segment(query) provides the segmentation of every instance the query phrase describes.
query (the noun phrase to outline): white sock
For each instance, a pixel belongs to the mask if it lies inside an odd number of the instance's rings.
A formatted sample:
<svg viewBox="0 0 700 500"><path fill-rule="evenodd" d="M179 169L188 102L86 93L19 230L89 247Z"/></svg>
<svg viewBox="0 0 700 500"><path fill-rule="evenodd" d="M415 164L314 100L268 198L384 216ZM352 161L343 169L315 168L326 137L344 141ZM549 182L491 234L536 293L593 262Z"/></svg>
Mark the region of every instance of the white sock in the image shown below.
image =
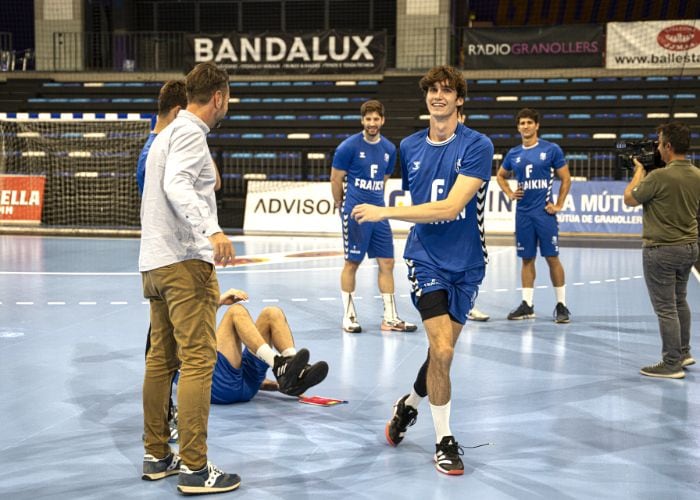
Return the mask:
<svg viewBox="0 0 700 500"><path fill-rule="evenodd" d="M384 306L384 321L392 321L398 319L398 314L396 308L395 299L393 293L381 293L382 298Z"/></svg>
<svg viewBox="0 0 700 500"><path fill-rule="evenodd" d="M448 401L445 405L437 406L430 404L431 411L436 434L436 443L440 443L443 437L448 436L452 436L449 423L450 415L451 401Z"/></svg>
<svg viewBox="0 0 700 500"><path fill-rule="evenodd" d="M262 344L255 354L260 359L266 362L270 367L274 366L275 353L271 347L267 344Z"/></svg>
<svg viewBox="0 0 700 500"><path fill-rule="evenodd" d="M554 287L557 303L561 303L566 306L565 297L565 284L564 286L558 287Z"/></svg>
<svg viewBox="0 0 700 500"><path fill-rule="evenodd" d="M534 292L534 288L522 288L522 299L526 302L528 306L532 307L533 303Z"/></svg>
<svg viewBox="0 0 700 500"><path fill-rule="evenodd" d="M290 357L294 356L297 352L295 348L296 347L291 347L284 349L281 353L281 355L284 357Z"/></svg>
<svg viewBox="0 0 700 500"><path fill-rule="evenodd" d="M348 318L351 316L358 318L354 307L354 292L349 292L341 291L342 298L344 311L344 318Z"/></svg>
<svg viewBox="0 0 700 500"><path fill-rule="evenodd" d="M412 386L411 391L411 392L406 400L405 399L405 404L410 406L416 409L418 409L420 403L424 398L419 395L416 393L414 388Z"/></svg>

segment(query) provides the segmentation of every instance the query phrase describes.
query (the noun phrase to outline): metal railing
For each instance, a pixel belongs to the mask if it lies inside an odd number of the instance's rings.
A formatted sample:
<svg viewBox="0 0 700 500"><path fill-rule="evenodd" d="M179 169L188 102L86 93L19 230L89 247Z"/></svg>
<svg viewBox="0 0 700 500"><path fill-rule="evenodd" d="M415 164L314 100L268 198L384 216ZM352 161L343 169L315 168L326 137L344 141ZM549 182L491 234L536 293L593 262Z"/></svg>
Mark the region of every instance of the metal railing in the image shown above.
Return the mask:
<svg viewBox="0 0 700 500"><path fill-rule="evenodd" d="M140 71L152 72L163 71L182 71L184 67L183 59L184 49L184 32L141 32L119 33L69 32L53 32L53 70L58 71L117 71L121 72Z"/></svg>

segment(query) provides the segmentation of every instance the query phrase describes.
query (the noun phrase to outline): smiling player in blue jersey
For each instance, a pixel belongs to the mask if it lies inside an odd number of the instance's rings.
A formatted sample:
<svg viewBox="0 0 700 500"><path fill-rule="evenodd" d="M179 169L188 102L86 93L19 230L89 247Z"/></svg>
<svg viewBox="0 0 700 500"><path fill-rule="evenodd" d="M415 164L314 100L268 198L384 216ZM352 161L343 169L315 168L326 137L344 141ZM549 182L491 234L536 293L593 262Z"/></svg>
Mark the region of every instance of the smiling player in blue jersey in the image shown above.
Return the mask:
<svg viewBox="0 0 700 500"><path fill-rule="evenodd" d="M565 273L559 258L558 224L556 213L562 210L571 185L571 178L567 164L561 149L558 145L538 138L539 122L539 112L530 108L523 108L516 117L517 127L522 139L522 144L510 149L497 173L497 182L505 194L512 200L517 200L515 231L518 255L522 260L521 280L522 284L522 303L507 316L509 320L529 319L535 317L533 301L536 272L535 261L538 246L550 269L550 276L556 295L556 305L554 311L554 322L567 324L570 320L570 313L565 302ZM552 195L552 186L555 173L561 181L558 197L555 204ZM514 192L506 180L512 175L517 179L518 187Z"/></svg>
<svg viewBox="0 0 700 500"><path fill-rule="evenodd" d="M414 134L401 141L400 154L404 189L410 190L413 206L382 207L366 204L356 206L351 216L361 223L395 219L414 223L408 237L404 254L408 267L413 301L421 316L429 342L428 358L420 368L411 392L396 401L392 418L386 426L385 435L390 444L396 446L401 442L408 426L415 424L419 403L428 395L436 434L435 466L439 472L451 475L464 474L464 466L460 456L463 452L450 430L451 385L450 372L455 346L484 276L487 257L483 228L484 204L492 169L493 145L487 137L459 123L458 116L466 96L466 82L459 71L449 66L439 66L430 70L420 81L430 118L430 127Z"/></svg>
<svg viewBox="0 0 700 500"><path fill-rule="evenodd" d="M384 123L384 106L378 100L370 100L363 103L360 109L363 131L349 137L338 146L333 159L331 175L331 185L334 202L341 212L345 261L341 276L341 291L344 309L343 330L352 334L361 332L353 300L356 282L356 273L366 254L369 258L376 258L378 265L378 286L384 303L384 313L381 330L390 331L409 332L417 330L417 326L399 319L395 303L393 271L394 267L394 253L393 236L388 221L360 225L349 217L354 205L365 203L384 207L384 190L385 182L393 172L396 158L396 149L393 143L381 136L380 131Z"/></svg>

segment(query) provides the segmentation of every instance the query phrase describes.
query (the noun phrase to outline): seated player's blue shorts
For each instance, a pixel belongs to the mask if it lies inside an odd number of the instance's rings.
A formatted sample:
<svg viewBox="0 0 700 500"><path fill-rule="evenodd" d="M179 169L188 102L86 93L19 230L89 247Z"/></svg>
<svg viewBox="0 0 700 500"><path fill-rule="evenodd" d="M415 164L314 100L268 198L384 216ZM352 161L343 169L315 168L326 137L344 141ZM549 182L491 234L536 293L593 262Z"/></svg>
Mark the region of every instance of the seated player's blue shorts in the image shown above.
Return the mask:
<svg viewBox="0 0 700 500"><path fill-rule="evenodd" d="M537 254L537 247L539 243L541 257L559 256L558 231L558 223L556 215L550 215L543 211L542 215L524 214L516 213L515 231L517 252L518 257L528 259L535 258Z"/></svg>
<svg viewBox="0 0 700 500"><path fill-rule="evenodd" d="M388 221L373 222L360 224L351 217L349 212L345 213L341 213L343 234L344 250L345 259L354 262L362 262L366 253L368 258L394 258L394 248L392 232Z"/></svg>
<svg viewBox="0 0 700 500"><path fill-rule="evenodd" d="M229 404L239 402L247 402L255 396L265 378L269 366L245 348L242 354L241 369L234 368L226 358L217 350L217 360L212 377L211 404Z"/></svg>
<svg viewBox="0 0 700 500"><path fill-rule="evenodd" d="M440 290L446 290L448 297L448 310L452 320L461 324L466 322L468 313L473 307L478 294L478 289L485 276L485 265L460 272L448 272L422 262L406 260L408 268L408 277L411 284L411 295L414 306L418 309L418 301L421 296Z"/></svg>

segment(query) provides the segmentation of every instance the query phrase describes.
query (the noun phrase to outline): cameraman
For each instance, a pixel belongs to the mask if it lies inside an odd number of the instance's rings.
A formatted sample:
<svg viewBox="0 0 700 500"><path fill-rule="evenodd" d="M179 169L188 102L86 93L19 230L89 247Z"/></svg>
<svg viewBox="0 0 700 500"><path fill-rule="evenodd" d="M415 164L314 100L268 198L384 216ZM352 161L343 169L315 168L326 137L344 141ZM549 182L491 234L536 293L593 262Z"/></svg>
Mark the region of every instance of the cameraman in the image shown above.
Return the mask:
<svg viewBox="0 0 700 500"><path fill-rule="evenodd" d="M658 126L658 150L667 167L653 170L647 174L642 164L636 158L634 175L624 192L624 203L629 206L643 205L643 267L645 280L652 305L658 318L662 344L662 360L658 363L641 369L640 374L652 377L673 378L685 378L684 368L695 363L690 351L691 312L686 299L688 281L691 269L698 257L698 224L696 218L700 201L700 171L685 157L690 145L690 131L687 125L677 122L672 122Z"/></svg>

